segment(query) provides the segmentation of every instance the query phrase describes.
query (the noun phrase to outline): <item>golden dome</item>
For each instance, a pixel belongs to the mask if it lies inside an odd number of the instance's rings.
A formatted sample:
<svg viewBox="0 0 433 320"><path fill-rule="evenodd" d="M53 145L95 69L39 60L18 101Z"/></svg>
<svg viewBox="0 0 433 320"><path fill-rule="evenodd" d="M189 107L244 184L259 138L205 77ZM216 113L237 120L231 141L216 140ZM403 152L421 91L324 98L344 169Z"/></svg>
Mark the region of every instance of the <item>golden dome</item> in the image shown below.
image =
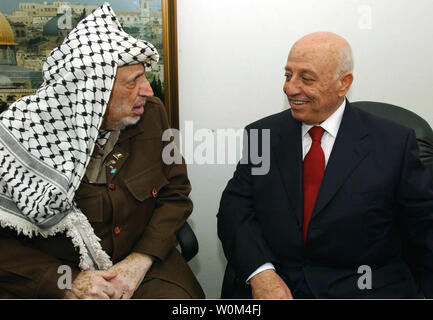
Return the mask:
<svg viewBox="0 0 433 320"><path fill-rule="evenodd" d="M0 45L17 45L14 41L14 36L13 31L9 23L3 14L0 11Z"/></svg>

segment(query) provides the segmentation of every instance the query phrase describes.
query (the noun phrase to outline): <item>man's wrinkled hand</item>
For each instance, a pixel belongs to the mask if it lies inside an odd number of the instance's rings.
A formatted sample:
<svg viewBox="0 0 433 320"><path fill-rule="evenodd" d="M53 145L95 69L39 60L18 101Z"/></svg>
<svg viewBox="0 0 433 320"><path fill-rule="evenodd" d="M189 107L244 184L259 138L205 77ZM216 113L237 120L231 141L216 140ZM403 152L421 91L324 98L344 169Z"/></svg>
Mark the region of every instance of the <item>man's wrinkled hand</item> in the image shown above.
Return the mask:
<svg viewBox="0 0 433 320"><path fill-rule="evenodd" d="M117 274L111 271L88 270L80 273L75 279L72 284L71 290L68 290L65 294L64 299L109 299L113 297L116 293L115 288L110 281L116 278Z"/></svg>
<svg viewBox="0 0 433 320"><path fill-rule="evenodd" d="M118 275L109 282L113 285L115 292L111 299L130 299L133 295L143 280L147 272L151 266L153 262L153 260L150 256L137 253L132 253L121 261L106 271L109 271L117 274Z"/></svg>
<svg viewBox="0 0 433 320"><path fill-rule="evenodd" d="M290 290L285 283L281 278L274 270L269 269L259 273L250 279L250 284L252 289L252 293L253 299L293 299L293 297Z"/></svg>

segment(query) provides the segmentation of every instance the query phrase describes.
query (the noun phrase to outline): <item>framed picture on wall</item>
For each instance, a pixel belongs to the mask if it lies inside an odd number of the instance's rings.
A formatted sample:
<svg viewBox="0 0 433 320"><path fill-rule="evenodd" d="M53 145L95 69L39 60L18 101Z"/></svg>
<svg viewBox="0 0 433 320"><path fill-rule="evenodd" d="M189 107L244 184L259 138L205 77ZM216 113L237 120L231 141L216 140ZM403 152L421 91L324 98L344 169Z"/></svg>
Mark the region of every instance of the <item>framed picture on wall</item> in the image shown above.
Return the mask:
<svg viewBox="0 0 433 320"><path fill-rule="evenodd" d="M0 110L6 108L19 98L32 94L36 91L43 82L42 73L43 63L53 48L61 44L68 33L84 18L105 2L109 2L117 17L125 31L133 36L150 42L156 47L160 55L160 60L158 64L147 76L156 96L160 98L165 104L170 122L173 127L178 128L177 42L176 13L176 0L170 0L70 0L66 1L28 0L10 0L0 2Z"/></svg>

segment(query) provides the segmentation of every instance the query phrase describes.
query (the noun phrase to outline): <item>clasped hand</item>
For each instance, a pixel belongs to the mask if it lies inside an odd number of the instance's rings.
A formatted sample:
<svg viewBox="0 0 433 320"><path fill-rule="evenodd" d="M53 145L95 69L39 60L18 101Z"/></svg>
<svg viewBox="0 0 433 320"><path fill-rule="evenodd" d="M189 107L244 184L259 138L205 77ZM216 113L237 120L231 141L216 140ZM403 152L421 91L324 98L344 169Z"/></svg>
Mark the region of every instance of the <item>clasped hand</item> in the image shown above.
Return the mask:
<svg viewBox="0 0 433 320"><path fill-rule="evenodd" d="M65 299L130 299L142 281L147 272L153 263L153 259L149 256L137 253L133 253L107 270L90 270L81 272L72 283L72 288L66 292Z"/></svg>

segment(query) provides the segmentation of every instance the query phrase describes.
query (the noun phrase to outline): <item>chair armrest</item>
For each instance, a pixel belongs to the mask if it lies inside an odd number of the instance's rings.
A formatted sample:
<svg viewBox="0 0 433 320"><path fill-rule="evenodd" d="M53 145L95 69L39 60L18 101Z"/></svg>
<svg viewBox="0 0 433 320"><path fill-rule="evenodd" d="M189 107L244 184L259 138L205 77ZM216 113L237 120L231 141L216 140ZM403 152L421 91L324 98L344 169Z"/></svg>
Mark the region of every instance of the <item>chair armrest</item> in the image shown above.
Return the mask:
<svg viewBox="0 0 433 320"><path fill-rule="evenodd" d="M181 248L181 253L184 258L187 262L191 260L198 252L199 247L197 239L193 231L189 225L186 221L182 227L181 227L177 233L177 237L179 244Z"/></svg>

